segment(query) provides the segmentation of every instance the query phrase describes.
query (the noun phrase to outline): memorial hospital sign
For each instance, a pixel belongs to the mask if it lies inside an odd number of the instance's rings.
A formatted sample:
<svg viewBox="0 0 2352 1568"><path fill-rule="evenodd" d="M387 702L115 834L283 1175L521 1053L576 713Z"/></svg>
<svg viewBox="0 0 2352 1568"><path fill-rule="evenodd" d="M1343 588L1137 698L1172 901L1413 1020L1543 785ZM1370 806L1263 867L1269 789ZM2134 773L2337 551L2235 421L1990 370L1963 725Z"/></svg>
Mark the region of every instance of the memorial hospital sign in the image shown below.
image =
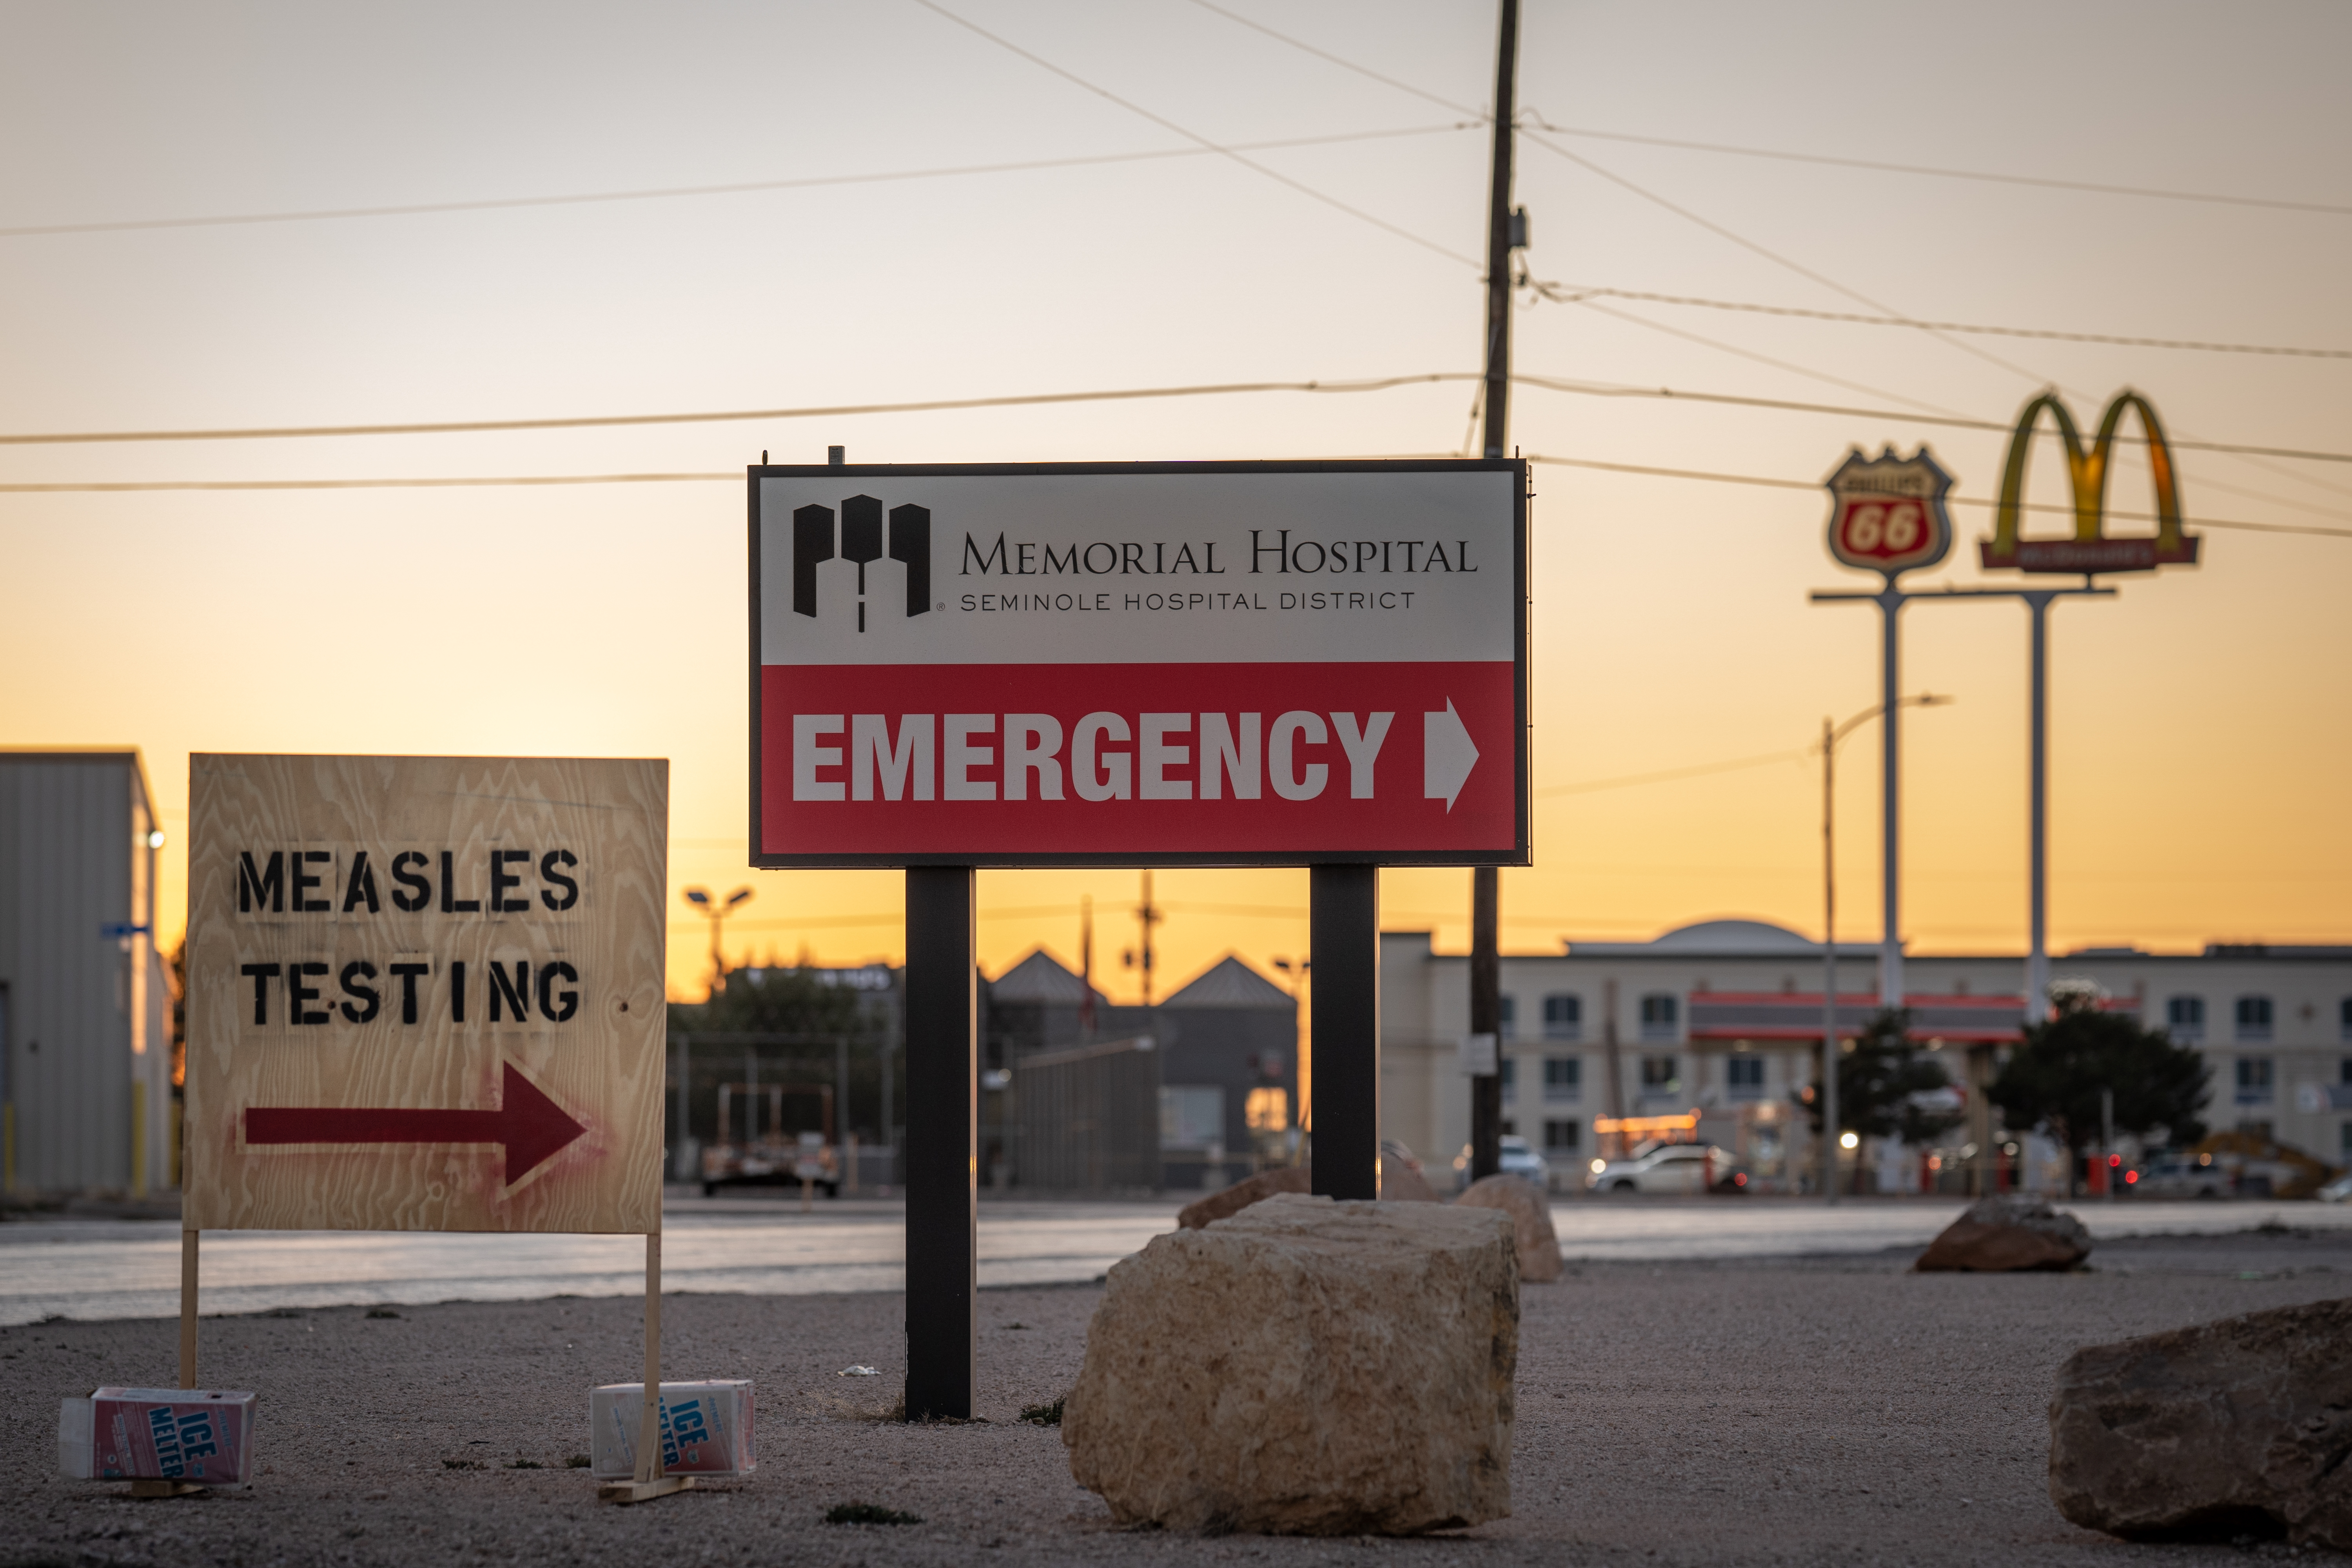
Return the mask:
<svg viewBox="0 0 2352 1568"><path fill-rule="evenodd" d="M753 864L774 867L924 864L1520 863L1527 858L1526 470L1515 461L763 468L751 472Z"/></svg>

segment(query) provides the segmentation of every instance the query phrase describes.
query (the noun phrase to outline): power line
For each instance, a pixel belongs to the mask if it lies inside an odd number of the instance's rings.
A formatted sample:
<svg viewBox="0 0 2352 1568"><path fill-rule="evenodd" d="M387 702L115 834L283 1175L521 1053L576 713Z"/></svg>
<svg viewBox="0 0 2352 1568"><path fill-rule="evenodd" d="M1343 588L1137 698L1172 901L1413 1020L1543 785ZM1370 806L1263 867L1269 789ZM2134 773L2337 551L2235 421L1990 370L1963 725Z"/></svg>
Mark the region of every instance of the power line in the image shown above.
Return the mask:
<svg viewBox="0 0 2352 1568"><path fill-rule="evenodd" d="M1921 165L1559 126L1545 121L1533 110L1528 112L1539 129L1554 134L1754 158L1801 163L1961 180L2169 200L2352 216L2352 205L2099 183Z"/></svg>
<svg viewBox="0 0 2352 1568"><path fill-rule="evenodd" d="M1475 268L1480 265L1472 258L1329 195L1201 134L1084 78L967 19L933 0L913 0L916 4L996 46L1110 102L1314 200L1428 250Z"/></svg>
<svg viewBox="0 0 2352 1568"><path fill-rule="evenodd" d="M1913 320L1893 315L1870 315L1674 295L1594 286L1529 282L1529 286L1555 302L1580 303L1593 296L1723 310L1887 327L2147 348L2272 356L2352 360L2352 351L2121 335Z"/></svg>
<svg viewBox="0 0 2352 1568"><path fill-rule="evenodd" d="M1815 283L1866 305L1886 316L1898 318L1952 347L2030 381L2047 379L1968 342L1946 336L1933 328L1910 321L1890 307L1674 202L1632 180L1515 125L1517 135L1668 211ZM1362 66L1203 0L1193 0L1194 4L1293 47L1397 89L1463 112L1469 112L1466 107ZM933 0L916 1L937 9Z"/></svg>
<svg viewBox="0 0 2352 1568"><path fill-rule="evenodd" d="M0 238L297 223L662 200L1045 170L1207 156L1223 149L1200 145L1182 148L862 174L563 195L322 209L0 227ZM1451 124L1232 143L1232 151L1266 151L1425 135L1478 128L1475 120Z"/></svg>
<svg viewBox="0 0 2352 1568"><path fill-rule="evenodd" d="M1728 473L1528 453L1528 462L1645 476L1811 491L1822 490L1822 481ZM2199 516L2184 520L2192 527L2273 533L2352 539L2352 529L2332 529L2308 525L2263 523ZM2069 516L2075 515L2072 506L2021 502L2022 510ZM2154 513L2109 510L2103 515L2118 521L2158 521ZM1974 497L1948 497L1948 504L1991 509L1997 502Z"/></svg>
<svg viewBox="0 0 2352 1568"><path fill-rule="evenodd" d="M176 492L181 491L305 491L345 489L534 487L654 483L742 482L746 475L739 470L604 474L341 479L53 482L0 483L0 494ZM1529 462L1639 475L1813 491L1822 489L1821 481L1743 475L1528 453ZM2271 524L2198 516L2188 521L2195 527L2352 539L2352 529L2332 529L2304 525ZM2023 510L2073 516L2071 506L2022 502ZM2154 513L2110 510L2105 515L2122 521L2156 521ZM1949 504L1990 508L1995 502L1977 498L1952 497Z"/></svg>
<svg viewBox="0 0 2352 1568"><path fill-rule="evenodd" d="M1589 299L1570 301L1591 311L1819 382L1904 404L1939 415L1958 416L1947 407L1819 371L1696 333L1601 305Z"/></svg>
<svg viewBox="0 0 2352 1568"><path fill-rule="evenodd" d="M2168 200L2352 216L2352 205L2199 192L1922 165L1557 125L1549 122L1533 107L1522 110L1519 121L1552 134L1737 156L1969 181ZM1192 3L1304 52L1402 91L1461 112L1475 112L1463 105L1406 81L1378 72L1205 0Z"/></svg>
<svg viewBox="0 0 2352 1568"><path fill-rule="evenodd" d="M1532 794L1539 798L1604 791L1753 768L1791 761L1801 761L1811 755L1811 751L1800 749L1658 772L1559 784L1534 790ZM1535 461L1551 461L1544 458Z"/></svg>
<svg viewBox="0 0 2352 1568"><path fill-rule="evenodd" d="M886 403L657 414L560 416L526 419L276 426L0 434L0 446L16 446L428 435L780 420L1282 392L1322 395L1371 393L1410 385L1482 381L1479 372L1438 372L1382 378L1209 384ZM2010 424L1990 419L1684 389L1587 382L1520 373L1512 383L1574 395L1687 402L1906 423L2007 434ZM2332 463L2352 463L2352 453L2172 438L2173 448ZM2143 444L2146 437L2117 432L2118 444ZM32 485L0 489L88 489L81 485L53 487Z"/></svg>
<svg viewBox="0 0 2352 1568"><path fill-rule="evenodd" d="M818 406L657 414L541 417L526 419L389 423L385 424L0 435L0 445L31 445L452 434L794 419L1269 392L1371 392L1413 383L1475 379L1467 373L1435 373L1423 375L1345 382L1252 382Z"/></svg>
<svg viewBox="0 0 2352 1568"><path fill-rule="evenodd" d="M1192 0L1192 4L1245 27L1347 70L1457 112L1480 116L1482 121L1491 121L1491 112L1464 105L1402 80L1374 70L1284 33L1207 0Z"/></svg>
<svg viewBox="0 0 2352 1568"><path fill-rule="evenodd" d="M1531 132L1520 131L1521 138L1701 227L1805 279L1889 316L1901 316L1893 308L1692 211L1596 163ZM2032 382L2046 379L1966 342L1937 332L1931 328L1919 328L1926 335Z"/></svg>

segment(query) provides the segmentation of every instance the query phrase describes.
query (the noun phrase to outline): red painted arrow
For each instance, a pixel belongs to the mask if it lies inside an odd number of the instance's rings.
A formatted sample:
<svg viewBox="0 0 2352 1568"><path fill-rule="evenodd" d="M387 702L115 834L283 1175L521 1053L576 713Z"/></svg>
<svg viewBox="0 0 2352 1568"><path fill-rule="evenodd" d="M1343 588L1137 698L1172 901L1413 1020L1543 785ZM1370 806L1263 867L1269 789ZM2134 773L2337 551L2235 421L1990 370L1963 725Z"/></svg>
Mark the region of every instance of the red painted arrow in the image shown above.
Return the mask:
<svg viewBox="0 0 2352 1568"><path fill-rule="evenodd" d="M245 1141L249 1144L329 1143L498 1143L504 1146L506 1183L509 1186L587 1131L521 1074L510 1062L503 1067L503 1104L490 1110L310 1108L248 1108L245 1112Z"/></svg>

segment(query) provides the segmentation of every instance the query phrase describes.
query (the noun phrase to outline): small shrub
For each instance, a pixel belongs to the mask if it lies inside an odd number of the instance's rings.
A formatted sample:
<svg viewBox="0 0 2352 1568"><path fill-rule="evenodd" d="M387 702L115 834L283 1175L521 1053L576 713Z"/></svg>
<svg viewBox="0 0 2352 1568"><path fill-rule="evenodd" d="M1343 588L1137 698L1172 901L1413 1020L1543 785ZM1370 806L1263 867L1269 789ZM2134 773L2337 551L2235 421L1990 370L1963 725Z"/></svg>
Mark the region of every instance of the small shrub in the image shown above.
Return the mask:
<svg viewBox="0 0 2352 1568"><path fill-rule="evenodd" d="M370 1309L364 1315L368 1320L399 1320L403 1315L387 1306L378 1306Z"/></svg>
<svg viewBox="0 0 2352 1568"><path fill-rule="evenodd" d="M509 1468L515 1469L537 1469L544 1468L540 1462L523 1458L519 1458L510 1462Z"/></svg>
<svg viewBox="0 0 2352 1568"><path fill-rule="evenodd" d="M569 1457L564 1463L567 1468L586 1468L591 1467L592 1460L589 1455L576 1454Z"/></svg>
<svg viewBox="0 0 2352 1568"><path fill-rule="evenodd" d="M454 1470L474 1470L485 1468L478 1462L469 1458L445 1458L441 1462L446 1469Z"/></svg>
<svg viewBox="0 0 2352 1568"><path fill-rule="evenodd" d="M825 1521L834 1524L871 1524L885 1525L915 1524L922 1522L919 1516L866 1502L852 1502L834 1506L824 1514Z"/></svg>
<svg viewBox="0 0 2352 1568"><path fill-rule="evenodd" d="M1057 1426L1062 1424L1066 1395L1055 1399L1049 1404L1034 1404L1024 1407L1019 1417L1022 1421L1045 1426Z"/></svg>

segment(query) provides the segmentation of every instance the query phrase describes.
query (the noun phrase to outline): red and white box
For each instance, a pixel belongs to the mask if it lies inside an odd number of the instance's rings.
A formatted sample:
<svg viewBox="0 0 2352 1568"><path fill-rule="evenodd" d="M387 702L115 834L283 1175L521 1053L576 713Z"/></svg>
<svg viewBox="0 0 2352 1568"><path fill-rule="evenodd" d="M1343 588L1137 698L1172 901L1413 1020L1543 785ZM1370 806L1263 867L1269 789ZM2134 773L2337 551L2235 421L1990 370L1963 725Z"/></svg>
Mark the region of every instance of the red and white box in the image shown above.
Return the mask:
<svg viewBox="0 0 2352 1568"><path fill-rule="evenodd" d="M716 1476L749 1474L756 1466L753 1441L753 1387L750 1379L664 1383L659 1385L659 1426L664 1473ZM636 1447L643 1411L643 1384L621 1384L593 1388L591 1402L593 1476L599 1480L627 1480L636 1472Z"/></svg>
<svg viewBox="0 0 2352 1568"><path fill-rule="evenodd" d="M171 1479L201 1484L243 1484L252 1476L256 1395L249 1392L99 1387L90 1396L62 1401L58 1434L60 1472L72 1479Z"/></svg>

